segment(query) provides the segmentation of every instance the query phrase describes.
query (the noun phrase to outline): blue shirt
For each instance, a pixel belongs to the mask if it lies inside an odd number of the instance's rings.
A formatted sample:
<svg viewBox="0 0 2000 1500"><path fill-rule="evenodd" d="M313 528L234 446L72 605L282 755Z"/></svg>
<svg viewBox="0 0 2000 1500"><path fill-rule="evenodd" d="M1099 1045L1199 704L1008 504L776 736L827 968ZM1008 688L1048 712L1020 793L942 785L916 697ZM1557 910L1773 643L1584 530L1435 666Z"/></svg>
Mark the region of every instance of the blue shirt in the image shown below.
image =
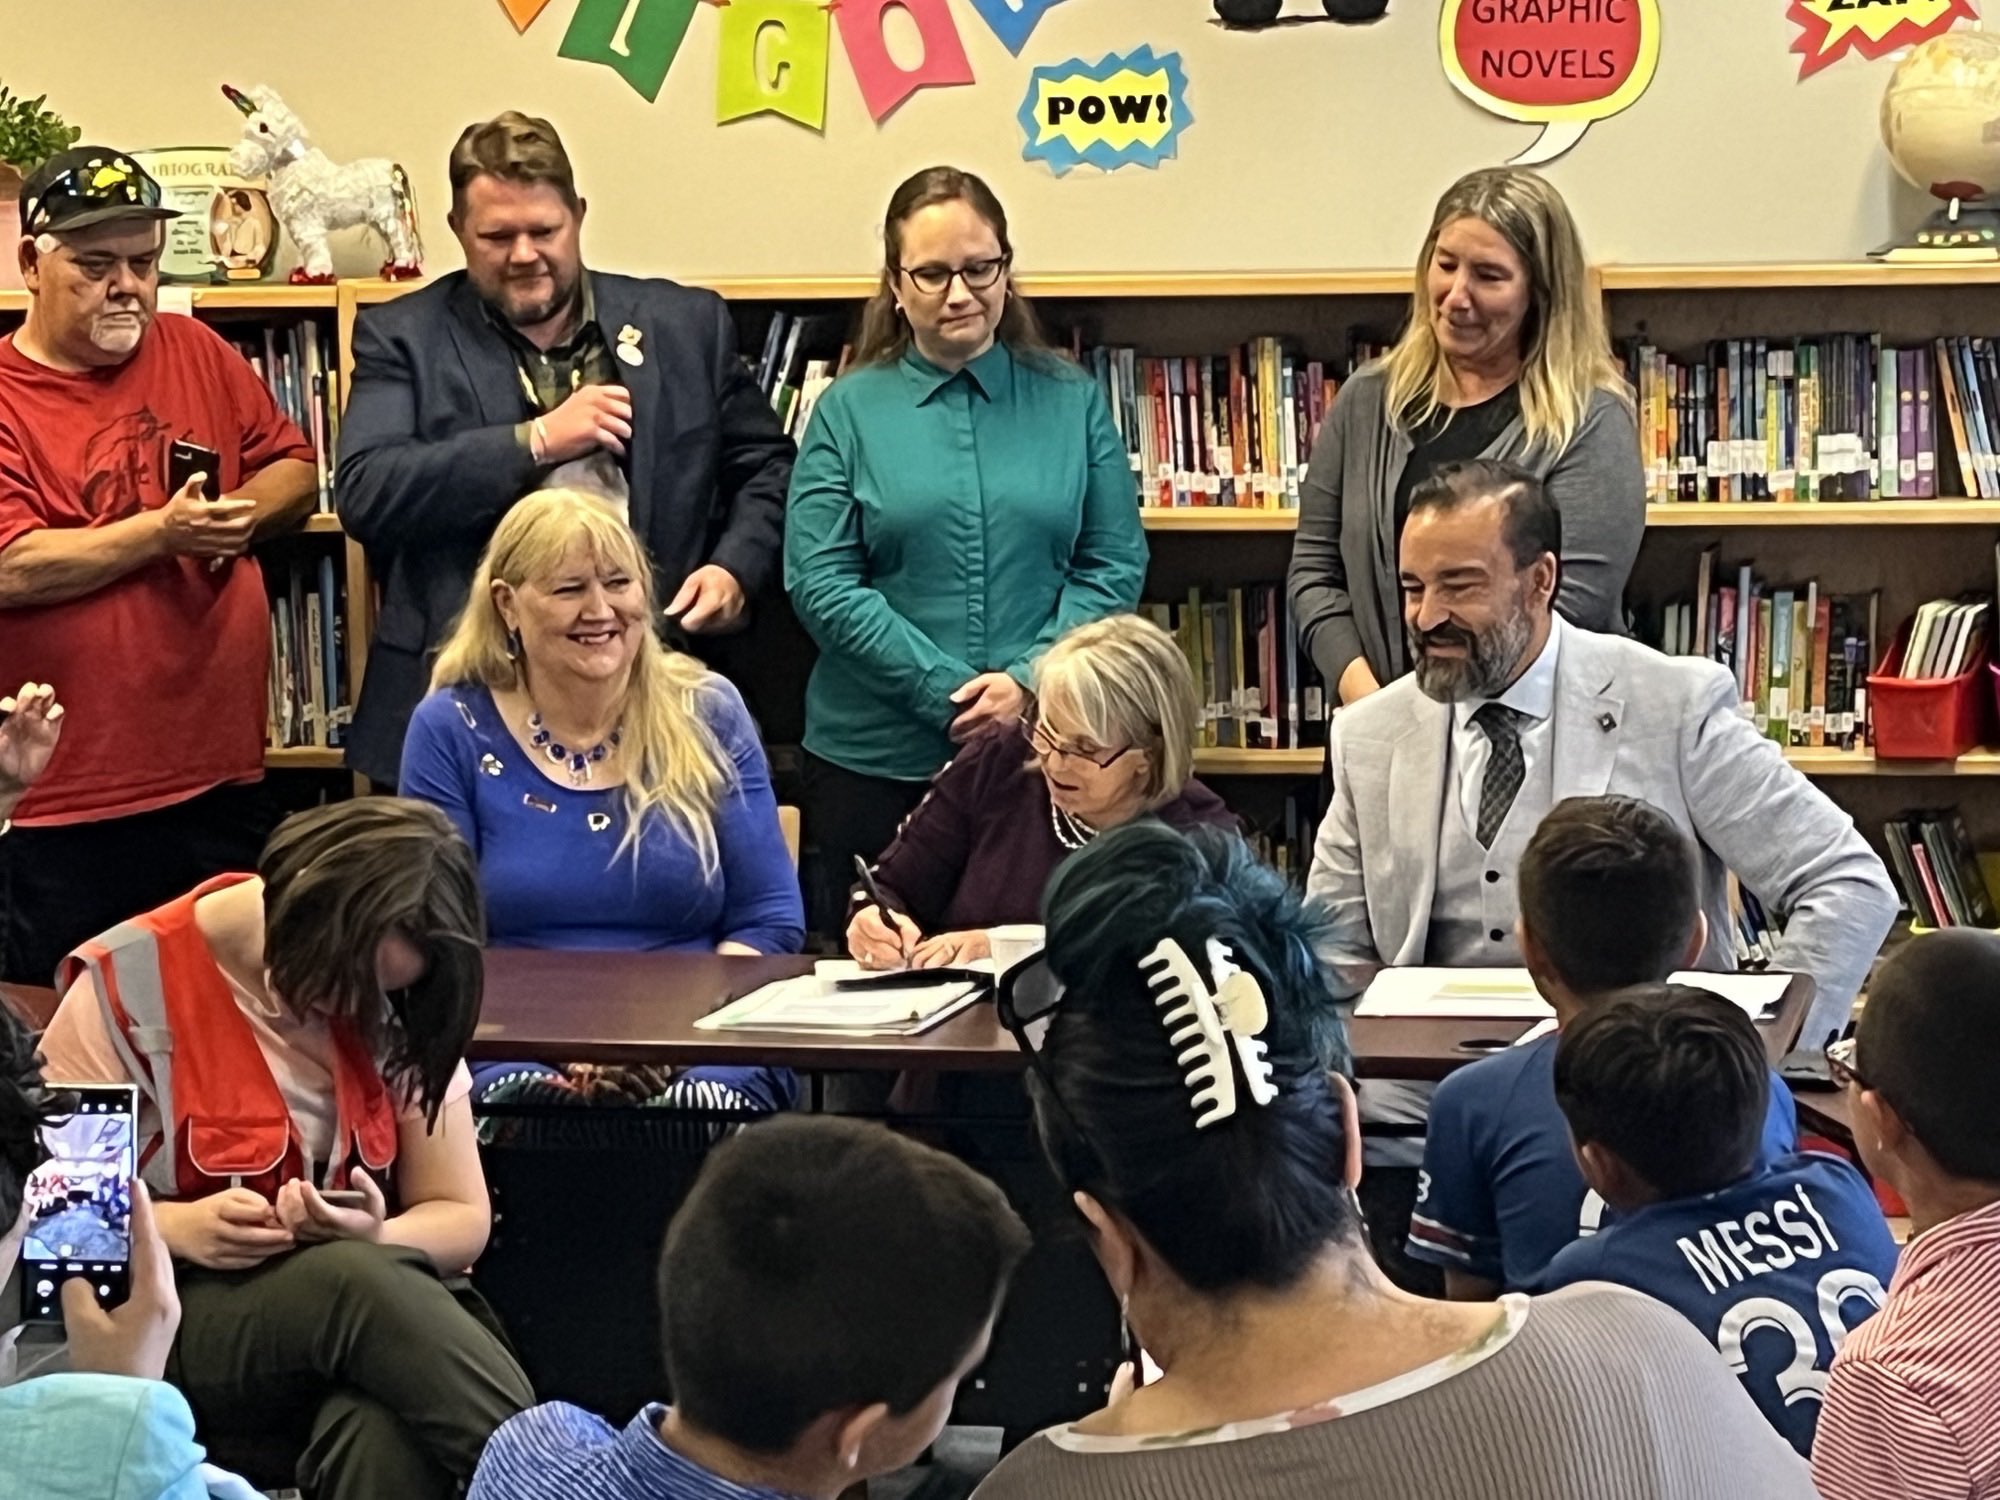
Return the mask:
<svg viewBox="0 0 2000 1500"><path fill-rule="evenodd" d="M947 727L960 710L949 696L977 674L1005 671L1027 686L1033 661L1070 627L1135 608L1148 564L1135 478L1105 398L1094 380L1060 356L1029 360L999 342L957 372L942 371L912 349L896 362L864 366L841 377L816 404L794 468L785 523L785 578L798 617L821 648L807 689L804 745L818 756L861 775L926 780L953 755Z"/></svg>
<svg viewBox="0 0 2000 1500"><path fill-rule="evenodd" d="M667 1409L658 1403L645 1408L620 1432L592 1413L564 1403L546 1403L514 1416L499 1428L486 1446L471 1485L468 1500L787 1500L779 1491L740 1485L715 1475L669 1448L658 1434Z"/></svg>
<svg viewBox="0 0 2000 1500"><path fill-rule="evenodd" d="M1573 1155L1567 1125L1554 1096L1553 1065L1559 1035L1551 1033L1530 1044L1510 1049L1457 1070L1438 1085L1431 1107L1418 1200L1412 1217L1407 1252L1412 1258L1467 1272L1513 1290L1533 1290L1554 1254L1594 1224L1603 1205L1587 1189ZM1791 1153L1798 1143L1796 1107L1789 1088L1773 1072L1763 1148L1764 1161Z"/></svg>
<svg viewBox="0 0 2000 1500"><path fill-rule="evenodd" d="M1872 1190L1852 1165L1833 1157L1802 1153L1772 1163L1732 1186L1707 1195L1658 1203L1622 1216L1594 1236L1574 1242L1556 1256L1547 1271L1547 1290L1582 1281L1609 1281L1649 1295L1682 1313L1720 1352L1772 1425L1803 1455L1809 1455L1834 1354L1850 1330L1881 1308L1899 1254Z"/></svg>
<svg viewBox="0 0 2000 1500"><path fill-rule="evenodd" d="M624 826L623 791L560 786L542 774L506 727L487 688L471 683L429 694L415 711L403 748L401 792L435 804L449 816L477 855L493 946L565 950L711 950L727 939L766 953L797 952L804 938L800 887L779 825L768 769L753 723L734 686L714 677L701 699L705 715L732 766L714 818L720 867L707 873L693 844L662 817L651 818L634 851L618 850Z"/></svg>

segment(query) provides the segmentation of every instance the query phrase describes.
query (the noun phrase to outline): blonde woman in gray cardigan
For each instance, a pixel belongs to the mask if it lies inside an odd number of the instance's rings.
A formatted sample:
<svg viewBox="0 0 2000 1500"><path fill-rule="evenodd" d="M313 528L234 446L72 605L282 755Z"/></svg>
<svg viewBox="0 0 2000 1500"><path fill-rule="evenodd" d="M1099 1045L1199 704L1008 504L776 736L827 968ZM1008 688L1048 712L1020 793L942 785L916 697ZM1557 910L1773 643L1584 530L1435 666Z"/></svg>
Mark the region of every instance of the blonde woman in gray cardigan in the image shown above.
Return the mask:
<svg viewBox="0 0 2000 1500"><path fill-rule="evenodd" d="M1474 1500L1813 1500L1807 1468L1705 1338L1668 1306L1601 1282L1481 1303L1428 1301L1395 1288L1372 1260L1350 1188L1360 1167L1353 1093L1324 1067L1347 1052L1314 952L1314 928L1295 894L1231 835L1140 820L1108 831L1057 869L1046 897L1048 949L1001 980L998 1013L1028 1054L1035 1129L1132 1331L1164 1373L1094 1414L1029 1438L985 1480L974 1500Z"/></svg>
<svg viewBox="0 0 2000 1500"><path fill-rule="evenodd" d="M1443 463L1475 457L1506 458L1541 476L1562 517L1562 578L1555 606L1566 619L1587 629L1622 633L1622 593L1644 530L1645 484L1629 388L1614 358L1573 219L1554 186L1530 171L1496 167L1462 177L1439 201L1419 260L1408 326L1394 349L1343 384L1317 441L1304 484L1287 585L1302 641L1336 703L1352 703L1408 670L1396 573L1400 535L1412 491Z"/></svg>

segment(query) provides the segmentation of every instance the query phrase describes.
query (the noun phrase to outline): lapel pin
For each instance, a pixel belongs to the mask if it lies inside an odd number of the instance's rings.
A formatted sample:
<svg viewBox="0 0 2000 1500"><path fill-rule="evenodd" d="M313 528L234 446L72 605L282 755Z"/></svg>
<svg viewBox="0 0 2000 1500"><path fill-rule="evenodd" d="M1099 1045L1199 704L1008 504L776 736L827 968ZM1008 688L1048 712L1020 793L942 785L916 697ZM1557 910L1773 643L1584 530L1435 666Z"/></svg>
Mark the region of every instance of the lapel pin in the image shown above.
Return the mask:
<svg viewBox="0 0 2000 1500"><path fill-rule="evenodd" d="M633 325L627 324L620 331L617 337L616 356L624 363L635 368L644 365L644 355L641 347L642 332Z"/></svg>
<svg viewBox="0 0 2000 1500"><path fill-rule="evenodd" d="M1611 713L1605 712L1598 716L1597 723L1601 730L1608 733L1617 728L1617 721Z"/></svg>
<svg viewBox="0 0 2000 1500"><path fill-rule="evenodd" d="M602 812L589 812L586 818L587 825L591 831L600 833L605 831L611 826L611 819L609 814Z"/></svg>

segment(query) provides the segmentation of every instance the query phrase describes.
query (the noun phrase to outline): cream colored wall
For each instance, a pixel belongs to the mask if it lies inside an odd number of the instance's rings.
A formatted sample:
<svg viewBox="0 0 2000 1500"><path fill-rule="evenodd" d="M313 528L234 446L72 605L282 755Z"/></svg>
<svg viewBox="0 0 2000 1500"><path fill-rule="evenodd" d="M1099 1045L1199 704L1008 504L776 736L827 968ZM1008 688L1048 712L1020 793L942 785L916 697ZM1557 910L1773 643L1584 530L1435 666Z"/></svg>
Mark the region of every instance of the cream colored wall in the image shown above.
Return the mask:
<svg viewBox="0 0 2000 1500"><path fill-rule="evenodd" d="M1401 265L1412 257L1434 195L1460 172L1522 151L1536 132L1480 112L1450 89L1436 55L1437 0L1392 0L1390 16L1368 28L1315 23L1240 35L1211 25L1209 0L1068 0L1047 15L1019 59L1010 57L965 0L951 0L979 83L918 93L878 127L869 120L835 34L824 136L770 116L717 127L713 114L717 13L703 6L656 104L647 104L608 69L555 56L572 4L556 0L526 36L517 36L496 0L334 0L330 3L0 0L0 81L29 94L44 92L93 139L124 147L230 141L237 121L216 86L265 82L279 89L335 157L392 154L418 182L434 270L459 263L446 229L445 153L463 124L513 105L552 117L565 134L591 205L585 251L602 267L683 277L847 273L873 268L876 222L890 188L911 169L946 160L985 173L1010 209L1023 266L1032 272L1312 269ZM1623 262L1854 258L1921 208L1880 149L1875 109L1892 64L1849 60L1799 84L1782 0L1667 0L1661 66L1651 92L1548 169L1578 212L1593 260ZM1063 180L1022 159L1016 112L1033 66L1142 44L1183 53L1195 116L1177 161L1105 175L1081 168ZM342 271L369 273L379 257L360 243L343 245ZM1287 13L1319 15L1318 0L1286 0Z"/></svg>

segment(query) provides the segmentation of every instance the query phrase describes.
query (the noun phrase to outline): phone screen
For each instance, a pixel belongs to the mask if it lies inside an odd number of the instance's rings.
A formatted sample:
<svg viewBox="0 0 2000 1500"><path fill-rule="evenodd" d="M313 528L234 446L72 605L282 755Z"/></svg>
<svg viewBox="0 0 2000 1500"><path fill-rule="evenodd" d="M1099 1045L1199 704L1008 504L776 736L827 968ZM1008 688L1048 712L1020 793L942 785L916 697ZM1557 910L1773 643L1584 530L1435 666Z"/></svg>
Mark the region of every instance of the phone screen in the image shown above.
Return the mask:
<svg viewBox="0 0 2000 1500"><path fill-rule="evenodd" d="M219 492L219 455L216 450L186 441L176 441L170 444L168 453L167 492L169 496L178 493L195 473L202 473L208 476L202 492L205 498L214 498Z"/></svg>
<svg viewBox="0 0 2000 1500"><path fill-rule="evenodd" d="M43 1143L49 1157L26 1180L27 1231L22 1246L22 1317L29 1322L61 1321L59 1286L68 1279L87 1278L102 1306L120 1306L129 1294L131 1183L135 1158L134 1130L135 1092L130 1086L85 1086L69 1089L77 1098L76 1113L42 1128Z"/></svg>

